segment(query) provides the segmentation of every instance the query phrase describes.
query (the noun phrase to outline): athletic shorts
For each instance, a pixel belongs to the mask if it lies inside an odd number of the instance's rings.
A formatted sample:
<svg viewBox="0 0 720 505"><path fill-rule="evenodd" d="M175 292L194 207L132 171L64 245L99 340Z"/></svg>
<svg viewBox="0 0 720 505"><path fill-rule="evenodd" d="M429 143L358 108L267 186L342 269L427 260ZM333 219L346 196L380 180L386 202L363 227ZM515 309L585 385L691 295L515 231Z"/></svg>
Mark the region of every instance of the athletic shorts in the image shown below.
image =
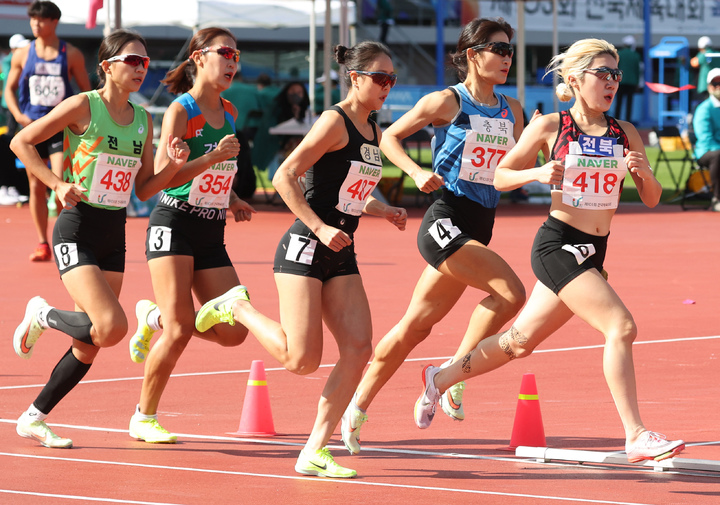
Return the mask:
<svg viewBox="0 0 720 505"><path fill-rule="evenodd" d="M419 250L425 261L436 269L449 257L457 251L470 240L475 240L487 246L490 242L493 230L496 208L489 209L465 197L459 197L443 189L442 196L431 205L425 214L418 232L417 240Z"/></svg>
<svg viewBox="0 0 720 505"><path fill-rule="evenodd" d="M125 232L126 216L126 208L114 210L99 208L80 202L74 207L62 210L55 224L52 237L54 258L61 276L74 268L84 265L97 265L102 271L124 272L126 251L126 236Z"/></svg>
<svg viewBox="0 0 720 505"><path fill-rule="evenodd" d="M285 273L316 278L323 282L332 278L346 275L359 274L354 247L354 242L338 252L333 251L322 243L299 218L283 236L277 248L274 263L274 273ZM352 240L353 234L349 233Z"/></svg>
<svg viewBox="0 0 720 505"><path fill-rule="evenodd" d="M532 247L531 262L533 271L539 281L550 289L556 294L571 281L587 270L594 268L602 272L609 234L603 237L587 234L549 215L546 222L542 225L537 233Z"/></svg>
<svg viewBox="0 0 720 505"><path fill-rule="evenodd" d="M192 256L194 260L194 270L218 268L232 265L224 243L224 234L226 209L217 209L197 207L161 192L160 201L150 214L146 238L146 257L148 261L156 258L168 256Z"/></svg>
<svg viewBox="0 0 720 505"><path fill-rule="evenodd" d="M50 138L36 145L36 148L39 154L41 159L48 159L50 155L63 151L63 131L57 133Z"/></svg>

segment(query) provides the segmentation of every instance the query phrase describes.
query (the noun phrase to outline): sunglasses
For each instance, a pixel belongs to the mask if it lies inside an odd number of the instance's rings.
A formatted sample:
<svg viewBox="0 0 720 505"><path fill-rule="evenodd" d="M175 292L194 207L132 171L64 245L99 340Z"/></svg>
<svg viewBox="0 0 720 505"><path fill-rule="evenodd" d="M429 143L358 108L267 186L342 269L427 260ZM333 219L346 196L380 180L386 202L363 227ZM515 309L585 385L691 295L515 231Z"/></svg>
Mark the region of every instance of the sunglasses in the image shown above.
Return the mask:
<svg viewBox="0 0 720 505"><path fill-rule="evenodd" d="M370 77L374 83L382 87L390 86L390 88L394 87L397 81L398 77L396 74L389 74L382 72L371 72L356 70L352 70L350 72L355 72L359 75L365 75Z"/></svg>
<svg viewBox="0 0 720 505"><path fill-rule="evenodd" d="M602 67L598 68L590 68L583 71L590 73L594 75L601 80L610 81L611 79L618 83L622 81L623 71L619 69L615 69L607 67Z"/></svg>
<svg viewBox="0 0 720 505"><path fill-rule="evenodd" d="M512 58L514 53L514 47L512 44L503 42L489 42L474 46L470 48L477 52L481 50L486 50L502 57L508 57Z"/></svg>
<svg viewBox="0 0 720 505"><path fill-rule="evenodd" d="M719 87L720 85L720 80L714 80L709 83L709 84L715 87Z"/></svg>
<svg viewBox="0 0 720 505"><path fill-rule="evenodd" d="M212 49L209 47L204 48L200 51L204 54L208 52L215 52L224 58L228 60L232 59L235 63L239 62L241 51L237 49L234 49L226 46L222 46L216 49Z"/></svg>
<svg viewBox="0 0 720 505"><path fill-rule="evenodd" d="M147 69L149 65L150 59L149 57L136 54L122 54L110 58L105 61L110 63L118 61L131 66L136 67L140 65Z"/></svg>

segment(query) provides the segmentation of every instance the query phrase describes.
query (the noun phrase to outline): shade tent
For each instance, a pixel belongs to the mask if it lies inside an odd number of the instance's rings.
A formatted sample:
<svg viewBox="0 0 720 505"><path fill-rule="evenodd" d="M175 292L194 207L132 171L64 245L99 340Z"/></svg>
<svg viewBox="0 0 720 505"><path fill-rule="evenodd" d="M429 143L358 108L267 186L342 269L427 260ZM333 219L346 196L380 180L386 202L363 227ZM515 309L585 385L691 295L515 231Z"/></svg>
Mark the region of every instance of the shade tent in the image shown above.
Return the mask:
<svg viewBox="0 0 720 505"><path fill-rule="evenodd" d="M315 3L316 25L323 25L325 20L326 0L177 0L159 1L137 0L105 0L103 8L98 11L97 18L98 24L103 24L107 18L106 9L110 8L112 15L116 2L121 5L122 19L122 26L176 26L197 29L215 25L230 28L260 28L305 27L310 25L310 17ZM89 0L53 0L62 11L62 23L86 24ZM340 24L341 0L330 0L332 24ZM348 9L349 23L355 23L355 9Z"/></svg>
<svg viewBox="0 0 720 505"><path fill-rule="evenodd" d="M314 57L317 42L314 27L326 25L326 13L329 6L329 20L331 25L350 26L356 22L355 2L346 0L175 0L169 1L127 0L104 0L104 6L97 13L97 24L105 24L108 17L108 8L112 19L117 5L121 8L120 25L124 27L155 26L175 26L195 30L210 26L221 26L227 28L256 28L277 29L285 27L310 27L310 55L309 83L311 95L314 95L315 68ZM62 11L61 23L86 24L90 0L53 0ZM329 59L329 52L325 50L325 59ZM329 68L329 61L325 61L324 68Z"/></svg>

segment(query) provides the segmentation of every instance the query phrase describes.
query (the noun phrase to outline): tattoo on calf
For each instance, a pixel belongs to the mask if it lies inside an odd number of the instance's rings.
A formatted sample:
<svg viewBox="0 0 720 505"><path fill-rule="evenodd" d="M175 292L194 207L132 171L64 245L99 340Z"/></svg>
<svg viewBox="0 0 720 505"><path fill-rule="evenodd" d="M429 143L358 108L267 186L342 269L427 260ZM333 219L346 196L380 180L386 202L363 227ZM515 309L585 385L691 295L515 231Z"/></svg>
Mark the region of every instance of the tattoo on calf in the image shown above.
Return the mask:
<svg viewBox="0 0 720 505"><path fill-rule="evenodd" d="M471 370L471 359L472 353L469 353L463 357L462 362L462 369L463 373L468 374L470 374Z"/></svg>
<svg viewBox="0 0 720 505"><path fill-rule="evenodd" d="M510 360L516 359L516 357L513 351L510 346L510 336L508 331L501 336L499 340L499 344L504 353L508 356Z"/></svg>
<svg viewBox="0 0 720 505"><path fill-rule="evenodd" d="M512 360L517 357L512 349L510 345L511 340L522 346L528 342L528 338L513 326L509 330L502 335L499 340L499 344L504 353Z"/></svg>

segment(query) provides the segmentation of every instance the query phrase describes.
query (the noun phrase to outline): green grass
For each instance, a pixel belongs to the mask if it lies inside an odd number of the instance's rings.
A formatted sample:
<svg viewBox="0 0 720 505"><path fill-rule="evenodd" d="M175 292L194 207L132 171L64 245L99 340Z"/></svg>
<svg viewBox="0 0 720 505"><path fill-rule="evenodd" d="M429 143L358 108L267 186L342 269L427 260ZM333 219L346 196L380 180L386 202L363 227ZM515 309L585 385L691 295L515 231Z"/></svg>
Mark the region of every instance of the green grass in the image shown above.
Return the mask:
<svg viewBox="0 0 720 505"><path fill-rule="evenodd" d="M673 202L679 195L676 191L676 186L672 179L671 172L666 164L656 165L659 149L655 147L646 147L646 153L651 166L654 170L656 177L663 187L662 202L667 203ZM633 178L628 174L625 180L621 201L626 202L641 202ZM673 173L678 177L682 177L680 187L681 191L689 173L687 165L681 175L681 164L679 160L673 160L673 158L681 158L683 153L677 152L668 155ZM383 178L399 178L402 174L401 170L384 158L383 173ZM403 195L416 195L419 191L411 178L405 177L403 181ZM259 172L258 191L264 188L272 188L272 184L268 179L267 171ZM430 148L422 149L421 155L422 161L429 164L431 159Z"/></svg>

